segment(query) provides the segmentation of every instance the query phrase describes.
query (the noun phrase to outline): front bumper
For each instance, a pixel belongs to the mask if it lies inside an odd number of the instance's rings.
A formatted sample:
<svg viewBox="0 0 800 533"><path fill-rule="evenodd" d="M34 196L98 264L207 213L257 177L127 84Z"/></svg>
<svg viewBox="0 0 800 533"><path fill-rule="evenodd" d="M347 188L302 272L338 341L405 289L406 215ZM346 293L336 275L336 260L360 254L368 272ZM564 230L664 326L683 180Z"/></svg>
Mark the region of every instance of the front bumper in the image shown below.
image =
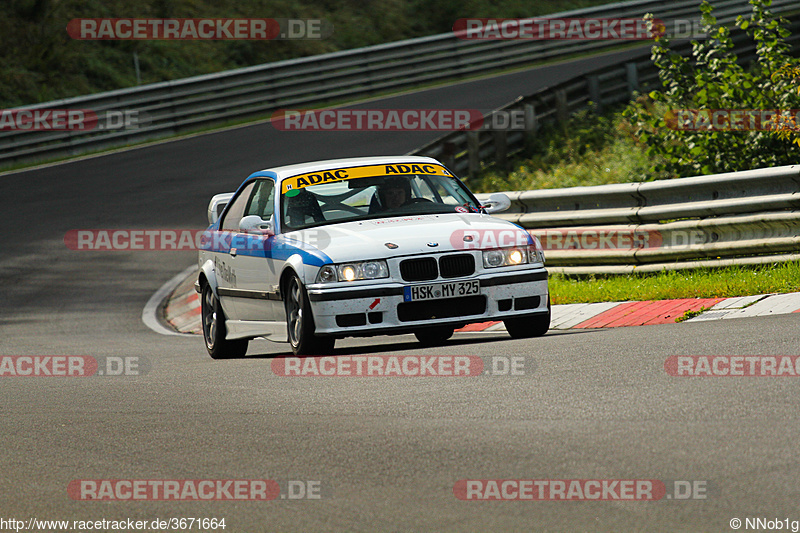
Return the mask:
<svg viewBox="0 0 800 533"><path fill-rule="evenodd" d="M343 287L318 284L308 285L307 291L315 321L317 334L340 337L355 336L364 336L410 332L433 326L448 326L459 327L471 323L493 321L548 312L548 291L547 272L544 267L530 269L488 273L448 281L455 282L475 280L479 281L480 291L478 295L414 302L404 302L404 287L437 284L442 280L419 283L403 283L389 280L385 283Z"/></svg>

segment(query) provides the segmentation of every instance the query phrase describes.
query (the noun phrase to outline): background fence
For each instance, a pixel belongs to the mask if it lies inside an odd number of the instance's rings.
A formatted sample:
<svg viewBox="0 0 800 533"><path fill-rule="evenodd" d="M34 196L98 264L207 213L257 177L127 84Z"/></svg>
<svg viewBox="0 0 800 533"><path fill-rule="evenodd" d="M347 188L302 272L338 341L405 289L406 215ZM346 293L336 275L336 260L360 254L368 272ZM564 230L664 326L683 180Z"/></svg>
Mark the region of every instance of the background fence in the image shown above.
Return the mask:
<svg viewBox="0 0 800 533"><path fill-rule="evenodd" d="M530 65L541 62L606 51L621 45L620 41L510 40L464 40L451 33L239 69L225 72L38 104L24 109L90 109L102 117L109 111L134 112L147 119L138 128L56 132L18 131L0 131L0 165L72 155L158 138L242 119L259 117L279 108L310 106L382 93ZM644 55L642 62L631 68L621 86L616 73L596 73L596 78L577 80L559 87L563 93L544 94L525 102L536 105L537 120L573 109L582 98L608 103L627 97L627 88L646 84L653 74L647 71ZM660 0L636 0L550 15L556 17L638 18L648 12L666 22L677 19L696 20L698 16L698 0L681 0L671 3ZM750 6L742 0L715 0L715 15L724 23L750 11ZM771 10L782 13L800 9L795 0L774 0ZM503 150L485 149L487 141L480 135L477 142L479 154L509 154ZM467 139L453 139L456 154L467 146ZM516 149L517 139L512 136L507 141L511 154ZM457 168L476 168L464 162L456 156ZM441 149L431 145L428 150L435 152Z"/></svg>

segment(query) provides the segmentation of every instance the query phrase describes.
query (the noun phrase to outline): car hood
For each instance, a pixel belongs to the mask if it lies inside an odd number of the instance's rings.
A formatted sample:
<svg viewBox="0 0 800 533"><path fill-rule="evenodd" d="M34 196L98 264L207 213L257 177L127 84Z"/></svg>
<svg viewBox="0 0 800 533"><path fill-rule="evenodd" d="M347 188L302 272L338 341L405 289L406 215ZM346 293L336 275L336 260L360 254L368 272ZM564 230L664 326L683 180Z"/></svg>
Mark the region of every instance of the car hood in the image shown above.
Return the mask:
<svg viewBox="0 0 800 533"><path fill-rule="evenodd" d="M298 240L313 246L328 256L336 263L428 253L437 253L468 249L482 249L530 243L528 234L513 223L487 215L473 213L455 214L415 215L340 223L286 233L284 237Z"/></svg>

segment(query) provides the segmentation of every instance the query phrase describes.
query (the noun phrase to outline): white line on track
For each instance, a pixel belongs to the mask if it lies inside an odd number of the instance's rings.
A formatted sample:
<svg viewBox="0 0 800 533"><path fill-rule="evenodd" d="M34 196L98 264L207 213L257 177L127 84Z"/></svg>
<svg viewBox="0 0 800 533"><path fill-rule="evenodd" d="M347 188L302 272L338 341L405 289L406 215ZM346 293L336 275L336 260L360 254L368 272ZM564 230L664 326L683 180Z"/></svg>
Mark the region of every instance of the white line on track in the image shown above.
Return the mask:
<svg viewBox="0 0 800 533"><path fill-rule="evenodd" d="M146 304L142 312L142 320L146 326L155 332L164 335L187 335L169 329L162 325L157 316L159 307L163 300L188 276L197 269L197 265L192 265L172 278L159 288L150 298Z"/></svg>

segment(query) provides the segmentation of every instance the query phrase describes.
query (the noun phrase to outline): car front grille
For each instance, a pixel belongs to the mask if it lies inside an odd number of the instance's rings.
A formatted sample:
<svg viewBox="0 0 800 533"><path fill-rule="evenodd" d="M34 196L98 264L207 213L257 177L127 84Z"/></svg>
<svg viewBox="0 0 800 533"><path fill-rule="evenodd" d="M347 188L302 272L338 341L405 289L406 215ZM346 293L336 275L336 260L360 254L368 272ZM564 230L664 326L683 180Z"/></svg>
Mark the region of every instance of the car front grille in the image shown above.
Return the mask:
<svg viewBox="0 0 800 533"><path fill-rule="evenodd" d="M474 257L470 254L443 255L439 260L440 275L444 278L452 278L468 276L474 273L475 269L475 264Z"/></svg>
<svg viewBox="0 0 800 533"><path fill-rule="evenodd" d="M451 254L440 257L437 264L437 260L432 257L417 258L404 260L400 262L400 272L403 280L413 282L434 280L440 277L446 279L469 276L475 272L475 261L473 255L469 254Z"/></svg>
<svg viewBox="0 0 800 533"><path fill-rule="evenodd" d="M422 281L433 280L438 277L438 272L436 260L430 257L404 260L400 262L400 270L403 280L408 281Z"/></svg>

